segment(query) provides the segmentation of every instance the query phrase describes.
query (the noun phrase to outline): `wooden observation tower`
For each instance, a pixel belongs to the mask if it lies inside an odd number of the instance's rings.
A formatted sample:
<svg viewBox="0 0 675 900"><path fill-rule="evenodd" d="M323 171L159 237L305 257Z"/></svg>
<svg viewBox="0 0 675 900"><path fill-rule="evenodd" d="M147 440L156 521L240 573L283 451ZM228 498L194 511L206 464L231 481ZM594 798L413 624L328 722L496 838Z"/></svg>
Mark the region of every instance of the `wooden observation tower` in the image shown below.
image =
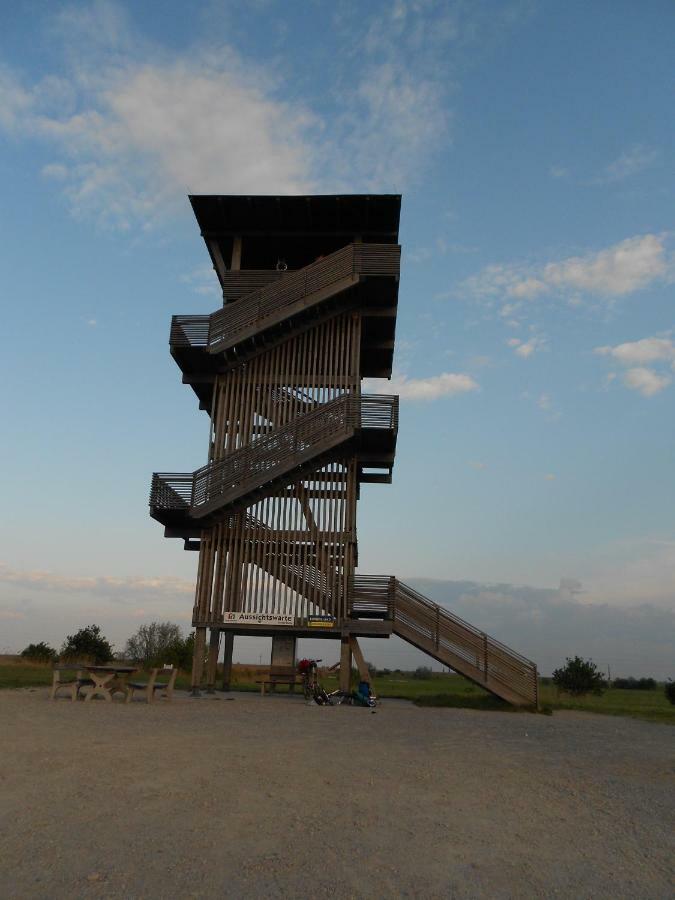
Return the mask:
<svg viewBox="0 0 675 900"><path fill-rule="evenodd" d="M297 637L323 637L341 640L341 687L347 690L352 657L367 678L357 638L399 636L512 703L537 704L536 666L391 577L358 575L357 508L361 483L390 483L398 429L398 397L361 393L363 377L391 377L400 270L399 195L350 195L342 196L192 196L191 203L223 292L223 307L209 315L172 317L169 350L210 419L207 463L190 474L154 473L149 513L165 526L165 536L183 539L185 549L200 552L192 623L196 630L192 688L201 685L208 629L207 689L214 690L221 635L224 639L224 684L228 684L234 635L272 635L272 665L294 665Z"/></svg>

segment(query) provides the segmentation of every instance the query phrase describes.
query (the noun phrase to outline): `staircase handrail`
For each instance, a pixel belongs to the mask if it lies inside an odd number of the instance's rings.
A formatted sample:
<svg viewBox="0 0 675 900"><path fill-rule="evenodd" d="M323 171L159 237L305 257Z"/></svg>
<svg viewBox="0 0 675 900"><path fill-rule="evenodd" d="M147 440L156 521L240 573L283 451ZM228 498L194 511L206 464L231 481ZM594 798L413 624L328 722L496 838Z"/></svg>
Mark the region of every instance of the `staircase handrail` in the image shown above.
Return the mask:
<svg viewBox="0 0 675 900"><path fill-rule="evenodd" d="M396 579L397 590L397 594L407 595L415 599L415 601L425 605L435 612L436 608L440 609L442 614L459 626L476 636L482 639L487 638L491 645L506 652L511 656L516 657L523 663L533 666L536 666L533 661L525 657L469 623L446 608L428 599L408 585Z"/></svg>
<svg viewBox="0 0 675 900"><path fill-rule="evenodd" d="M396 244L353 243L346 246L249 294L213 313L210 318L207 348L210 353L218 353L231 343L237 334L260 325L265 318L278 314L285 308L350 276L359 275L387 275L398 276L400 261L400 246Z"/></svg>
<svg viewBox="0 0 675 900"><path fill-rule="evenodd" d="M537 668L535 663L426 597L392 576L367 576L355 575L350 586L350 608L356 616L380 610L394 621L394 630L420 648L490 690L513 701L514 696L533 705L537 704Z"/></svg>
<svg viewBox="0 0 675 900"><path fill-rule="evenodd" d="M361 395L343 394L328 402L321 404L284 425L190 474L157 473L153 475L150 505L162 509L184 509L187 505L191 512L198 511L232 488L250 483L257 485L264 474L264 481L270 480L291 461L303 461L321 443L332 446L360 429L384 429L397 431L398 425L398 397L391 395ZM171 490L175 494L176 503L171 505Z"/></svg>

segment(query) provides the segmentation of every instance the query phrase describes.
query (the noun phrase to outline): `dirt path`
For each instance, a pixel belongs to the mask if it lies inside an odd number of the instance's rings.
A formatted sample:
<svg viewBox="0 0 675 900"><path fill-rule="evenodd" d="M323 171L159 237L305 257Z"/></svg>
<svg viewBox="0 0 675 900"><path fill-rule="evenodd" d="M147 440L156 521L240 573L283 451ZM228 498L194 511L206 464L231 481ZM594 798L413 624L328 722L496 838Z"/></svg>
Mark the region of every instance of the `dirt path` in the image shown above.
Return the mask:
<svg viewBox="0 0 675 900"><path fill-rule="evenodd" d="M558 713L553 717L443 709L419 709L403 702L387 701L375 712L350 707L320 708L292 698L241 695L193 700L178 695L172 705L48 702L46 690L0 692L0 890L2 898L345 897L523 897L664 898L672 896L675 820L675 729L668 726L578 713Z"/></svg>

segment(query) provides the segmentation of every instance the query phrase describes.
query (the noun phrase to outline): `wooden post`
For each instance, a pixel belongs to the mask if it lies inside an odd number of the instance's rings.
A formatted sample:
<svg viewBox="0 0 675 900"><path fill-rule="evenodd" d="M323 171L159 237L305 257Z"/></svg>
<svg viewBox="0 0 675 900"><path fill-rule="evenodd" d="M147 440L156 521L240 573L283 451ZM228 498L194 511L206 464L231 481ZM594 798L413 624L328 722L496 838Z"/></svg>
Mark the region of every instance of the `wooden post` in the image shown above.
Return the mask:
<svg viewBox="0 0 675 900"><path fill-rule="evenodd" d="M241 236L235 236L233 239L231 263L231 270L236 271L240 270L241 266L242 240Z"/></svg>
<svg viewBox="0 0 675 900"><path fill-rule="evenodd" d="M207 666L207 693L211 694L215 693L215 685L217 668L217 664L219 652L220 632L218 628L211 628L210 633L210 637L209 652Z"/></svg>
<svg viewBox="0 0 675 900"><path fill-rule="evenodd" d="M392 620L395 620L396 616L396 578L390 575L388 587L388 598L389 614Z"/></svg>
<svg viewBox="0 0 675 900"><path fill-rule="evenodd" d="M339 689L346 693L350 693L351 679L351 665L352 655L349 636L343 636L341 639L341 653L339 679Z"/></svg>
<svg viewBox="0 0 675 900"><path fill-rule="evenodd" d="M223 674L222 687L223 691L229 691L231 679L234 634L231 630L224 631L224 639Z"/></svg>
<svg viewBox="0 0 675 900"><path fill-rule="evenodd" d="M191 692L193 696L199 696L200 692L200 687L203 671L206 640L206 627L197 627L195 630L195 637L191 684Z"/></svg>

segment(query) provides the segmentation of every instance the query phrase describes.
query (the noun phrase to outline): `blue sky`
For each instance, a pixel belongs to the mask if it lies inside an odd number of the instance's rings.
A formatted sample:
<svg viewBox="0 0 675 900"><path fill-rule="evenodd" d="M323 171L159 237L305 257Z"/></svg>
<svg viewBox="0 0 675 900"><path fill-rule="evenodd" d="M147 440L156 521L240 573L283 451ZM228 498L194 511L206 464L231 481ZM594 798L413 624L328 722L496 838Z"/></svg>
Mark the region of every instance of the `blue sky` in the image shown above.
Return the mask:
<svg viewBox="0 0 675 900"><path fill-rule="evenodd" d="M629 673L668 675L675 629L674 406L675 393L672 44L675 9L671 2L397 2L64 4L29 1L0 7L0 279L6 335L2 357L4 507L0 576L0 652L43 638L59 644L68 629L99 620L118 644L142 621L168 617L188 625L196 555L183 553L146 514L151 471L193 470L206 459L207 421L167 352L170 314L213 311L219 303L216 282L187 201L187 193L401 192L403 257L395 378L382 388L402 395L401 429L394 485L364 487L359 522L361 570L432 581L429 592L550 669L569 653L584 652ZM556 644L553 609L571 624ZM372 651L383 662L401 652L387 644Z"/></svg>

